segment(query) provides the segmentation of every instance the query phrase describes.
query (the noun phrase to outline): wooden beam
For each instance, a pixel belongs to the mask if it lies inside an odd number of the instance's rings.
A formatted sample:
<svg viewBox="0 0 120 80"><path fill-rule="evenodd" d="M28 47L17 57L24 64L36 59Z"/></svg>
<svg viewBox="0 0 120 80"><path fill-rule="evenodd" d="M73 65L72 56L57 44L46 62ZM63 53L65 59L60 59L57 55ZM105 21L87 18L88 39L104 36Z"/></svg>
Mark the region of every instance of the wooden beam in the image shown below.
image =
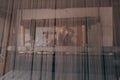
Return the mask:
<svg viewBox="0 0 120 80"><path fill-rule="evenodd" d="M22 26L20 27L21 33L20 32L21 36L21 46L24 46L25 44L25 30L24 26Z"/></svg>
<svg viewBox="0 0 120 80"><path fill-rule="evenodd" d="M85 25L80 26L82 27L82 47L85 47L86 45L86 32Z"/></svg>

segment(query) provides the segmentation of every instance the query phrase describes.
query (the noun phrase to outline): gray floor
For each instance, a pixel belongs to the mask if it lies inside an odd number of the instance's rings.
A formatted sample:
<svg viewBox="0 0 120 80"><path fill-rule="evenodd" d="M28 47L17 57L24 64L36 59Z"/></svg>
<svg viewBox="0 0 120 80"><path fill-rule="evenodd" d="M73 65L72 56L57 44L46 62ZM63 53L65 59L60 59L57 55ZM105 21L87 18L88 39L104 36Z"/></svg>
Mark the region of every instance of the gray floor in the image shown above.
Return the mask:
<svg viewBox="0 0 120 80"><path fill-rule="evenodd" d="M89 56L89 59L87 63L86 58L86 57L82 55L65 55L59 54L54 58L56 59L55 62L55 76L53 76L54 74L52 71L53 62L52 59L53 59L52 55L42 55L44 56L39 55L35 55L34 58L34 63L35 64L31 65L31 56L21 55L17 56L15 65L14 69L12 66L13 62L12 64L13 60L12 59L10 63L10 55L8 58L9 58L8 65L8 71L10 71L5 76L1 77L1 79L0 80L49 80L53 80L52 78L52 77L56 78L54 80L84 80L88 80L89 77L89 80L117 80L116 76L115 69L113 62L114 60L112 56L106 56L104 57L104 61L102 60L101 56L97 55ZM32 79L31 78L31 73L30 75L31 67L33 67ZM10 66L11 64L11 68L10 70ZM14 71L11 70L15 69L14 70ZM43 56L43 60L42 58ZM104 64L102 63L104 62Z"/></svg>
<svg viewBox="0 0 120 80"><path fill-rule="evenodd" d="M31 77L30 71L13 71L15 72L11 71L9 72L4 76L0 78L0 80L52 80L52 75L51 74L53 73L49 72L42 72L42 75L39 74L41 73L38 71L33 71L32 78L33 79L30 79ZM65 74L61 73L56 73L55 76L56 74L55 79L56 80L85 80L88 78L86 76L86 79L85 78L81 78L85 75L80 76L80 73L79 75L75 73L63 73ZM104 80L101 75L96 75L98 76L90 74L89 76L89 80ZM109 78L106 80L116 80L114 76L112 75L108 75ZM41 77L39 76L43 76Z"/></svg>

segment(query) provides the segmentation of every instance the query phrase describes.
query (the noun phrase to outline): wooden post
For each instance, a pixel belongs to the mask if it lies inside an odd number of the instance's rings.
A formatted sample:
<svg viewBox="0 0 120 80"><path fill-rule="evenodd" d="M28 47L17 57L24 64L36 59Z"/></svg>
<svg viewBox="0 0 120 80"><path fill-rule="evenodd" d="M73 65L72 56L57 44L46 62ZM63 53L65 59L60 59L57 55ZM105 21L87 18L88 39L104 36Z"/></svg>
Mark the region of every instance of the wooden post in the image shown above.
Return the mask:
<svg viewBox="0 0 120 80"><path fill-rule="evenodd" d="M24 26L21 26L20 28L21 32L20 30L21 38L21 46L24 46L25 44L25 30Z"/></svg>
<svg viewBox="0 0 120 80"><path fill-rule="evenodd" d="M86 32L85 25L80 26L82 27L82 47L85 47L86 43Z"/></svg>
<svg viewBox="0 0 120 80"><path fill-rule="evenodd" d="M82 30L81 26L77 26L77 46L83 46L81 45L82 43Z"/></svg>
<svg viewBox="0 0 120 80"><path fill-rule="evenodd" d="M85 47L86 43L86 36L85 38L86 34L85 25L80 25L82 26L78 26L77 29L77 46Z"/></svg>

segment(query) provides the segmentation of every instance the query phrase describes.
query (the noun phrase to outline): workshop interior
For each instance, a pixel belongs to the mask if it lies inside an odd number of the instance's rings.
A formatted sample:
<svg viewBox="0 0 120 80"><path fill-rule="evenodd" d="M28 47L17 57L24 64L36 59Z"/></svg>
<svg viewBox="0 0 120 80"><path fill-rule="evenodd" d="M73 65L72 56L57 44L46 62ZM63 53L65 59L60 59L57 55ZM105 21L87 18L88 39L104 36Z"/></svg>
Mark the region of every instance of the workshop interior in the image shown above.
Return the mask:
<svg viewBox="0 0 120 80"><path fill-rule="evenodd" d="M120 80L120 26L120 0L0 0L0 80Z"/></svg>

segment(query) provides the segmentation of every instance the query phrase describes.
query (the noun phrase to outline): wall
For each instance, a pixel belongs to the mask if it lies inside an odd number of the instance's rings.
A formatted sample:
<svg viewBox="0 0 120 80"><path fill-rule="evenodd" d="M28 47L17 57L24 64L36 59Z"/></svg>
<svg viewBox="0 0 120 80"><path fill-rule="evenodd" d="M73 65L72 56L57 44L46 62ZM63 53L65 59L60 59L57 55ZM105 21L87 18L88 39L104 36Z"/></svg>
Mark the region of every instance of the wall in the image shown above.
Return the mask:
<svg viewBox="0 0 120 80"><path fill-rule="evenodd" d="M22 19L24 20L37 19L47 19L62 18L66 18L81 17L87 17L85 16L92 17L97 17L98 15L98 8L68 8L64 9L57 9L56 11L53 9L31 9L33 10L29 9L26 9L22 10L22 13L19 9L18 12L18 16L17 17L18 23L17 21L18 26L20 26L20 22L19 22L21 18L20 16L22 15ZM19 37L20 39L20 35L18 35L18 40L20 40Z"/></svg>
<svg viewBox="0 0 120 80"><path fill-rule="evenodd" d="M90 25L90 29L88 33L89 33L89 46L112 46L113 42L113 31L112 24L113 26L112 17L112 8L110 7L101 7L100 9L100 13L99 15L98 12L98 8L94 8L96 7L92 8L71 8L63 9L59 9L55 11L54 9L31 9L33 10L29 9L26 9L22 11L22 14L21 13L20 9L18 12L19 19L18 20L20 21L20 16L22 15L22 19L26 20L35 19L54 19L55 17L58 18L64 18L79 17L87 17L85 16L92 17L96 17L96 18L100 15L100 24L98 21L98 23L91 26ZM19 24L20 22L18 22L19 27L20 26ZM56 11L56 15L55 13Z"/></svg>
<svg viewBox="0 0 120 80"><path fill-rule="evenodd" d="M78 17L82 17L89 16L96 17L98 13L98 10L97 12L98 8L67 8L65 9L56 9L58 10L50 9L35 9L29 10L31 9L26 9L22 11L23 13L22 12L23 16L22 14L22 19L54 19L55 17L58 18L65 18Z"/></svg>
<svg viewBox="0 0 120 80"><path fill-rule="evenodd" d="M104 7L100 9L101 20L103 31L103 46L113 46L113 19L112 8L110 7Z"/></svg>

